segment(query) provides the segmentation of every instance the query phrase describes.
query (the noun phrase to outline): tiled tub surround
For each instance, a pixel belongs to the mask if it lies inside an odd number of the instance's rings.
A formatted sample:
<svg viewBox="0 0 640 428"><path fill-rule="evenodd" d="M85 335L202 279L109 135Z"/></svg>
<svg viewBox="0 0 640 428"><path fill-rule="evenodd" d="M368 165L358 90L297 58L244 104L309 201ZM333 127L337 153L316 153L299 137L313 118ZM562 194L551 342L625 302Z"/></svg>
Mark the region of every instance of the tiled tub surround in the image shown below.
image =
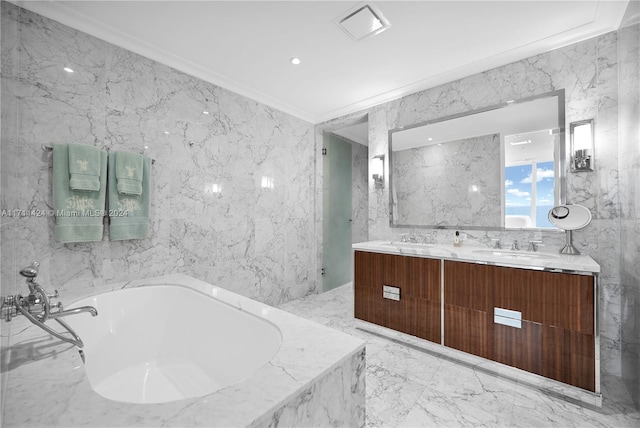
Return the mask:
<svg viewBox="0 0 640 428"><path fill-rule="evenodd" d="M316 157L313 136L313 125L274 109L3 1L0 5L2 12L2 80L1 209L52 209L51 155L42 151L41 144L68 143L87 144L101 149L141 152L156 160L152 170L150 234L149 239L62 245L54 241L52 216L1 217L1 281L3 294L13 294L23 287L15 272L35 258L41 262L42 284L56 284L62 291L178 272L216 283L224 283L236 293L273 305L316 291L317 253L314 218ZM62 70L69 65L75 73Z"/></svg>
<svg viewBox="0 0 640 428"><path fill-rule="evenodd" d="M130 426L197 426L208 427L249 426L254 427L281 426L363 426L365 417L364 344L362 340L233 293L223 288L180 274L175 274L84 290L90 294L123 288L159 284L178 284L194 289L275 324L282 332L282 346L273 359L247 379L206 396L160 404L132 404L107 400L93 391L86 376L81 359L75 347L62 343L20 317L13 319L13 331L8 348L2 348L9 367L8 387L11 392L6 398L2 427L85 426L115 427ZM82 290L75 290L60 297L67 303L85 297ZM176 313L166 315L179 317L181 311L189 311L176 302Z"/></svg>

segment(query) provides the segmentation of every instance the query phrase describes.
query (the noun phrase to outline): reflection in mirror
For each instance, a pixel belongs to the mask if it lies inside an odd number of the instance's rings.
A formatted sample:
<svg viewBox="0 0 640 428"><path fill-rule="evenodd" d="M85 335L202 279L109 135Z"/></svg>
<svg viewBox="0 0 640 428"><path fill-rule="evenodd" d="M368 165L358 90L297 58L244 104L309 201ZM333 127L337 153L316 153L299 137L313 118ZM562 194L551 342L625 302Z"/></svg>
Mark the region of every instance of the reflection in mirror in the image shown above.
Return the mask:
<svg viewBox="0 0 640 428"><path fill-rule="evenodd" d="M553 228L547 217L550 208L564 202L564 90L544 95L405 128L390 131L390 193L391 225L397 227L465 228L490 229L517 228Z"/></svg>

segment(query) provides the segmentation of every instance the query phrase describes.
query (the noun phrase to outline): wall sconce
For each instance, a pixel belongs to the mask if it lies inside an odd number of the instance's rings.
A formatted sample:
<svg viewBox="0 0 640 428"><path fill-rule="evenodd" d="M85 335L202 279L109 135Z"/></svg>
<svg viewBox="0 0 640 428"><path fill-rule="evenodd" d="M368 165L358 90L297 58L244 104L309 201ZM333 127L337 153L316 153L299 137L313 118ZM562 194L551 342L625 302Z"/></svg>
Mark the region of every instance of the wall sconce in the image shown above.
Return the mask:
<svg viewBox="0 0 640 428"><path fill-rule="evenodd" d="M570 140L571 168L571 172L589 171L593 171L594 165L594 119L590 119L581 121L570 123Z"/></svg>
<svg viewBox="0 0 640 428"><path fill-rule="evenodd" d="M384 161L385 155L377 155L372 158L372 175L374 182L376 188L384 188Z"/></svg>

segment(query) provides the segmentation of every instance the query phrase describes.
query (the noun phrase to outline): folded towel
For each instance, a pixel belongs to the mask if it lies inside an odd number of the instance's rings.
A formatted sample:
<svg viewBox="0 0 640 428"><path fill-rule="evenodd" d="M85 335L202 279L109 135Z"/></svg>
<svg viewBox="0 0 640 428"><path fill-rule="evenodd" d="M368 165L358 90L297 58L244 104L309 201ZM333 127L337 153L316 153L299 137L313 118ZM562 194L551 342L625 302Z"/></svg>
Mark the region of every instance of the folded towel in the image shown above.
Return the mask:
<svg viewBox="0 0 640 428"><path fill-rule="evenodd" d="M103 218L105 214L105 209L107 174L107 153L99 150L100 158L100 174L99 179L100 187L96 192L77 191L70 189L69 147L65 144L54 144L53 149L53 191L55 215L55 220L54 234L57 241L62 243L100 241L103 237Z"/></svg>
<svg viewBox="0 0 640 428"><path fill-rule="evenodd" d="M150 160L143 156L142 181L142 195L128 195L120 193L116 183L117 153L109 153L109 171L108 175L109 187L109 197L108 197L110 221L109 230L109 239L113 241L117 240L138 239L142 239L147 237L149 232L149 218L150 196L151 181L150 180Z"/></svg>
<svg viewBox="0 0 640 428"><path fill-rule="evenodd" d="M70 176L69 185L72 190L81 191L99 191L101 184L99 179L101 172L101 151L95 147L86 145L68 144L69 164L69 172Z"/></svg>
<svg viewBox="0 0 640 428"><path fill-rule="evenodd" d="M117 189L119 193L127 195L141 195L143 190L142 186L143 176L143 156L139 154L124 152L115 152L115 176L117 180Z"/></svg>

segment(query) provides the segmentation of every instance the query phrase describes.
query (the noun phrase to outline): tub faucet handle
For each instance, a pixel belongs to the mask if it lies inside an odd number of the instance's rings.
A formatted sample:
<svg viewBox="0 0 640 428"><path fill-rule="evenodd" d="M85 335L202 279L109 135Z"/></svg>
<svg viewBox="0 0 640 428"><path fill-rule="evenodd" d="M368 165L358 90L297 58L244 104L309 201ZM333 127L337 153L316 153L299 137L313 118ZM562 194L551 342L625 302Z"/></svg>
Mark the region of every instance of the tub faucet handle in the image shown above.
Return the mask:
<svg viewBox="0 0 640 428"><path fill-rule="evenodd" d="M20 275L27 278L27 281L32 280L33 280L33 278L37 277L38 273L39 262L35 261L32 264L20 270Z"/></svg>

